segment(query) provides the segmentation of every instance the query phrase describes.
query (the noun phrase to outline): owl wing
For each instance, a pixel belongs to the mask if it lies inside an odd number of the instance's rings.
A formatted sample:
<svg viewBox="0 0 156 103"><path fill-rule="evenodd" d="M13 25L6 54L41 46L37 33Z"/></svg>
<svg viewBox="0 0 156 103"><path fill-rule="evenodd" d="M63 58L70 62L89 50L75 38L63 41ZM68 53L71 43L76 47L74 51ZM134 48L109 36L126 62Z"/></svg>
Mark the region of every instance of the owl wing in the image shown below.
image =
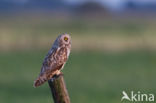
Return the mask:
<svg viewBox="0 0 156 103"><path fill-rule="evenodd" d="M44 60L43 65L41 69L41 72L38 78L35 82L34 85L35 87L39 86L45 82L46 81L50 79L55 75L57 71L61 69L67 60L67 49L64 47L62 47L60 48L55 49L53 47L52 49L47 55Z"/></svg>
<svg viewBox="0 0 156 103"><path fill-rule="evenodd" d="M55 67L57 63L56 62L55 56L59 50L59 48L52 48L48 53L45 58L43 62L43 64L41 70L40 75L46 73L46 71L47 71L51 70L49 69L54 70Z"/></svg>
<svg viewBox="0 0 156 103"><path fill-rule="evenodd" d="M41 74L45 73L47 70L49 73L49 70L54 71L62 68L58 68L61 66L63 66L63 65L67 60L67 49L64 47L60 47L62 48L52 49L52 52L48 53L43 63L43 65L41 69Z"/></svg>

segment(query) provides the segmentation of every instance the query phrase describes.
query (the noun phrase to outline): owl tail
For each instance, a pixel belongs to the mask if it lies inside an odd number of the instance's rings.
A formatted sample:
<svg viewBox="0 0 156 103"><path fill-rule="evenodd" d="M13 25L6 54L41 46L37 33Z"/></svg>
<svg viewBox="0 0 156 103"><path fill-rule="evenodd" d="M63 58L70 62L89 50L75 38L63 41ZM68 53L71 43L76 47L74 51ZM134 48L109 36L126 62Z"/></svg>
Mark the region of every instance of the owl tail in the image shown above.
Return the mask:
<svg viewBox="0 0 156 103"><path fill-rule="evenodd" d="M34 82L34 86L35 88L41 85L47 81L46 77L45 76L41 76L37 78Z"/></svg>
<svg viewBox="0 0 156 103"><path fill-rule="evenodd" d="M46 81L51 79L54 75L58 75L61 74L60 70L57 70L53 71L47 71L47 73L43 74L41 74L34 82L34 87L37 87L41 85L46 82ZM63 66L61 65L62 66L58 68L60 68Z"/></svg>

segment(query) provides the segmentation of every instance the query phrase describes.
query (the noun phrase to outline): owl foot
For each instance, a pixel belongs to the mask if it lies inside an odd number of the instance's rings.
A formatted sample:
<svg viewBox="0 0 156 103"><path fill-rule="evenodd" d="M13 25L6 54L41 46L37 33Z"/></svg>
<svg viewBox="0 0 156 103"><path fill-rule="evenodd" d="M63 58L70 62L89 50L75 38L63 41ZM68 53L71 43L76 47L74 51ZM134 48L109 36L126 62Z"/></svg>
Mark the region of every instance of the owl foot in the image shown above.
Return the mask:
<svg viewBox="0 0 156 103"><path fill-rule="evenodd" d="M51 81L52 82L60 76L63 76L63 73L62 72L58 72L60 73L55 75L48 81Z"/></svg>

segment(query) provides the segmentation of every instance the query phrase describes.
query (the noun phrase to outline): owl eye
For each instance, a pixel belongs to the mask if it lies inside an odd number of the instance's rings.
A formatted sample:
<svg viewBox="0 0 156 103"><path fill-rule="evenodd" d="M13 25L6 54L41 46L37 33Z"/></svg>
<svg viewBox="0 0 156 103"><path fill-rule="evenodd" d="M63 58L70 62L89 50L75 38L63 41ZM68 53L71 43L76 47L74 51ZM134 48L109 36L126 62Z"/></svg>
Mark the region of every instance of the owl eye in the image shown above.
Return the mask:
<svg viewBox="0 0 156 103"><path fill-rule="evenodd" d="M67 43L68 39L67 36L66 38L65 36L64 39Z"/></svg>

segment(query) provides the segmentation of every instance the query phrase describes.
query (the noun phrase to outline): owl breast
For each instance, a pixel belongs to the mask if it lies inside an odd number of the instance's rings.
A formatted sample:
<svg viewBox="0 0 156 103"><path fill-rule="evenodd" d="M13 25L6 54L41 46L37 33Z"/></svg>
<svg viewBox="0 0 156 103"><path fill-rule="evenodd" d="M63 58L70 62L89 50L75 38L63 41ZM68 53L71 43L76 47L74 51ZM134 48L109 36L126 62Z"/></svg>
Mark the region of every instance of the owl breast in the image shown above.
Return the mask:
<svg viewBox="0 0 156 103"><path fill-rule="evenodd" d="M68 47L67 49L67 58L68 58L70 53L70 49Z"/></svg>
<svg viewBox="0 0 156 103"><path fill-rule="evenodd" d="M59 66L60 65L63 64L67 61L68 57L68 51L66 47L61 47L56 54L57 54L55 57L56 60L55 60Z"/></svg>

